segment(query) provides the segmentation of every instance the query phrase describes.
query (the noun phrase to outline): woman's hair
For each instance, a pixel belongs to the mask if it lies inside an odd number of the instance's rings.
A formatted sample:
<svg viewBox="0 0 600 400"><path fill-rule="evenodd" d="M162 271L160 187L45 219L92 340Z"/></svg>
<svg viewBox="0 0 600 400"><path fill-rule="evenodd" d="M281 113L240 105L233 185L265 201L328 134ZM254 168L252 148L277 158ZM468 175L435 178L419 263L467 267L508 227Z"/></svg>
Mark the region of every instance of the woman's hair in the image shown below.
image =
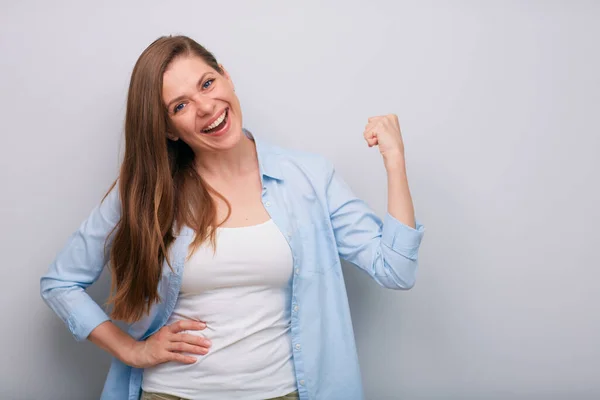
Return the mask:
<svg viewBox="0 0 600 400"><path fill-rule="evenodd" d="M128 94L125 124L125 152L119 176L113 187L118 183L121 205L121 218L111 235L110 266L112 274L111 295L108 301L113 307L111 315L112 319L135 322L148 313L152 305L160 301L158 287L164 260L172 268L167 255L178 229L185 225L193 229L196 235L190 248L194 249L208 239L215 246L216 205L211 194L223 199L229 208L229 203L203 181L194 168L195 155L191 148L181 140L174 141L167 139L167 132L175 132L174 126L170 122L162 96L163 76L165 71L176 58L183 56L198 56L217 72L224 73L212 53L191 39L184 36L160 37L144 50L137 61L132 73Z"/></svg>

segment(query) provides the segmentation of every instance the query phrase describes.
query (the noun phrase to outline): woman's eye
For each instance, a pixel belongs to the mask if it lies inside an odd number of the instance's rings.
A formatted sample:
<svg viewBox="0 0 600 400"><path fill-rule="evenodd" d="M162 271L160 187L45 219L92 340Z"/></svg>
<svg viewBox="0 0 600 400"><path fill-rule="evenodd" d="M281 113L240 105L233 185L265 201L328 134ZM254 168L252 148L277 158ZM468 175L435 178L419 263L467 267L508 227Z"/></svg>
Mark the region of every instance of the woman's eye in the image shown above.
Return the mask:
<svg viewBox="0 0 600 400"><path fill-rule="evenodd" d="M178 104L174 107L173 112L176 113L185 107L185 104L181 103L179 104Z"/></svg>
<svg viewBox="0 0 600 400"><path fill-rule="evenodd" d="M215 79L211 79L207 80L203 85L203 88L206 89L211 86L211 85L214 80Z"/></svg>

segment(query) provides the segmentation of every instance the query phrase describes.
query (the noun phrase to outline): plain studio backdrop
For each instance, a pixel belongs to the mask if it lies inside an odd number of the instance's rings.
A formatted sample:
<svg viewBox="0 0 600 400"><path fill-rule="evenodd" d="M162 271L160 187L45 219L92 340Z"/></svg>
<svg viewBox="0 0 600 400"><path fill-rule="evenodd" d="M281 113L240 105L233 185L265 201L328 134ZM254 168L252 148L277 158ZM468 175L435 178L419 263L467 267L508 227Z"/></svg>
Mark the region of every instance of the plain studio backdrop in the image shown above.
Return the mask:
<svg viewBox="0 0 600 400"><path fill-rule="evenodd" d="M122 133L128 83L135 60L146 46L163 34L187 34L214 52L233 77L242 104L245 127L273 143L320 153L330 158L355 191L382 216L386 208L386 178L380 155L361 139L368 116L397 113L405 141L409 179L418 217L426 226L416 287L407 293L381 289L351 265L344 266L367 399L600 399L600 210L600 122L600 3L591 1L315 2L251 1L209 1L49 2L41 1L1 2L0 17L0 116L2 136L0 151L2 246L0 394L1 399L98 399L109 364L109 356L88 342L78 343L39 297L39 279L67 239L99 201L116 176L123 147ZM110 286L107 272L89 291L98 302L105 301Z"/></svg>

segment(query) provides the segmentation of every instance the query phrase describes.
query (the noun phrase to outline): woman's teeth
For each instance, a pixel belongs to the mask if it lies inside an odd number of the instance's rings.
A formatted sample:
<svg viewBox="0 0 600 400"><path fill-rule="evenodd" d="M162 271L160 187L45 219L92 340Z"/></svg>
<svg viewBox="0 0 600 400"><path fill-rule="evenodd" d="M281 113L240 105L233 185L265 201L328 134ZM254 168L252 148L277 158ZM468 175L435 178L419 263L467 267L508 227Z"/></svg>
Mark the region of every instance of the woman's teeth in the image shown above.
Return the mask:
<svg viewBox="0 0 600 400"><path fill-rule="evenodd" d="M225 110L220 117L216 120L210 125L207 128L203 129L203 132L207 132L219 126L225 119L227 114L227 110Z"/></svg>

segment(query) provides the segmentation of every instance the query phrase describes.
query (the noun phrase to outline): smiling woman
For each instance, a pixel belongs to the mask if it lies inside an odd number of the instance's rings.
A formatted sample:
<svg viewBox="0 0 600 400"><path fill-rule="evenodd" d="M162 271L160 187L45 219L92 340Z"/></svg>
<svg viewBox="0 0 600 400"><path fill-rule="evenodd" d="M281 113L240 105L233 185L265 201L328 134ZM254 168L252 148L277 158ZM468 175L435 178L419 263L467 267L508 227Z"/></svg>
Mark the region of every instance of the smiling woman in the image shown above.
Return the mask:
<svg viewBox="0 0 600 400"><path fill-rule="evenodd" d="M173 140L182 139L191 145L193 143L206 149L206 143L215 143L211 138L224 137L226 133L235 132L241 132L241 108L228 73L222 66L212 68L199 57L185 57L170 65L164 73L162 95L169 113L170 118L173 123L175 132L170 133L169 137ZM235 143L235 137L231 134L228 141L230 146ZM220 148L226 147L226 144L220 143ZM197 136L202 132L207 136Z"/></svg>
<svg viewBox="0 0 600 400"><path fill-rule="evenodd" d="M242 113L231 76L205 48L184 35L156 39L140 56L134 68L129 89L125 128L125 154L117 182L69 241L41 279L41 296L66 324L77 340L90 340L114 356L101 399L363 399L363 394L346 292L339 257L356 265L384 288L407 289L413 287L423 226L416 222L406 174L402 136L396 115L370 117L362 135L369 147L378 146L388 176L388 211L383 220L355 195L327 160L315 154L289 150L265 142L243 127ZM97 279L106 263L112 271L112 319L128 322L127 333L118 328L84 290Z"/></svg>

